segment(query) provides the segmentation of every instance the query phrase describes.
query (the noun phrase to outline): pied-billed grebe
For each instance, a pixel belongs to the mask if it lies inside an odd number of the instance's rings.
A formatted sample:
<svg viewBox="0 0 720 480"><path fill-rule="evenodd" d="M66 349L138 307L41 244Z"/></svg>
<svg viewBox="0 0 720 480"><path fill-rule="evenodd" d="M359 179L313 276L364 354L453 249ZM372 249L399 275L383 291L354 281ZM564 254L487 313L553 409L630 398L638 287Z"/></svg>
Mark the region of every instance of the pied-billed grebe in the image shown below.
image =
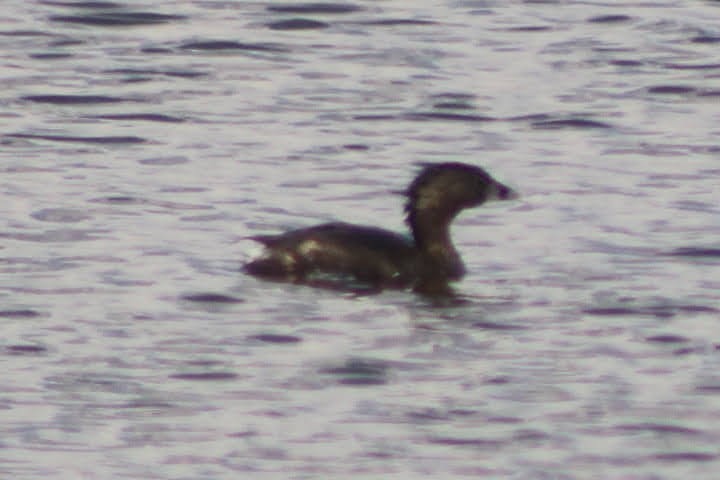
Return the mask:
<svg viewBox="0 0 720 480"><path fill-rule="evenodd" d="M405 206L406 220L412 230L412 238L379 228L341 223L330 223L291 231L277 235L261 235L249 237L267 247L264 256L246 264L243 269L249 274L270 279L312 283L314 278L330 276L338 280L347 279L379 288L422 288L426 285L442 285L461 278L465 273L465 267L450 238L450 224L459 212L467 208L478 206L489 200L506 200L518 197L513 190L497 181L481 168L461 163L423 164L423 168L403 194L408 198Z"/></svg>

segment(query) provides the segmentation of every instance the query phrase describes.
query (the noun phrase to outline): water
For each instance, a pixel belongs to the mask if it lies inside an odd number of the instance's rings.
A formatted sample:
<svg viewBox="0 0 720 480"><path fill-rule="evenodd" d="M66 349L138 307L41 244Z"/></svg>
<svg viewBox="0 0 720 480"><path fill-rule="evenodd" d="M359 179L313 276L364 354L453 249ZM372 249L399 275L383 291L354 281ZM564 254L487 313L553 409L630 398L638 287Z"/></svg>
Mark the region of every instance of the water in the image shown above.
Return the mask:
<svg viewBox="0 0 720 480"><path fill-rule="evenodd" d="M720 340L717 336L720 290L718 98L720 94L720 3L711 1L603 2L495 2L491 1L311 3L247 2L8 2L0 26L1 141L0 324L3 379L0 394L0 470L2 478L360 478L639 479L715 478L720 465ZM453 231L470 273L457 287L458 301L437 302L408 293L352 294L261 282L238 272L255 247L242 237L338 219L402 230L400 189L412 178L415 161L449 161L479 164L523 194L515 203L489 205L461 216Z"/></svg>

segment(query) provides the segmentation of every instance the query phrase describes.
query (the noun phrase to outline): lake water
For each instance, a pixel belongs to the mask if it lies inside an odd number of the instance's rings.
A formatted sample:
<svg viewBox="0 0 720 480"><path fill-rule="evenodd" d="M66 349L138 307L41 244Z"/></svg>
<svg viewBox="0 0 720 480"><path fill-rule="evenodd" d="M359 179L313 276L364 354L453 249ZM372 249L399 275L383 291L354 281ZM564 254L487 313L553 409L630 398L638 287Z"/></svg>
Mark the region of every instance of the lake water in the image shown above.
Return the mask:
<svg viewBox="0 0 720 480"><path fill-rule="evenodd" d="M554 479L715 479L720 467L720 1L597 2L457 0L320 3L244 1L95 2L5 0L0 21L0 356L0 477L16 479L226 479L431 478ZM401 291L369 295L258 281L240 273L240 265L259 249L243 237L338 219L403 231L401 190L422 161L462 161L482 166L523 195L516 202L491 204L461 215L452 232L470 273L456 285L457 298L438 301Z"/></svg>

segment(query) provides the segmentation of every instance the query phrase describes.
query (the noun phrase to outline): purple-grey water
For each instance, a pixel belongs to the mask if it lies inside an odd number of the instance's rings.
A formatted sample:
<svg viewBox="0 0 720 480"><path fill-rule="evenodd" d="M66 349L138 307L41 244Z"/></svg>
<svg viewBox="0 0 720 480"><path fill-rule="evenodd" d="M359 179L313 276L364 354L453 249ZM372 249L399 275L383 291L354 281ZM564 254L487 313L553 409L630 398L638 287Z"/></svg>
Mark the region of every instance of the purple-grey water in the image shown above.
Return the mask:
<svg viewBox="0 0 720 480"><path fill-rule="evenodd" d="M16 479L222 479L435 478L660 480L717 478L720 459L720 1L593 2L452 0L319 2L5 0L0 21L0 477ZM462 161L482 166L523 195L516 202L492 204L462 214L452 232L470 273L456 285L457 298L438 302L404 291L364 294L258 281L240 273L240 265L260 249L244 237L338 219L403 231L401 190L413 176L418 161Z"/></svg>

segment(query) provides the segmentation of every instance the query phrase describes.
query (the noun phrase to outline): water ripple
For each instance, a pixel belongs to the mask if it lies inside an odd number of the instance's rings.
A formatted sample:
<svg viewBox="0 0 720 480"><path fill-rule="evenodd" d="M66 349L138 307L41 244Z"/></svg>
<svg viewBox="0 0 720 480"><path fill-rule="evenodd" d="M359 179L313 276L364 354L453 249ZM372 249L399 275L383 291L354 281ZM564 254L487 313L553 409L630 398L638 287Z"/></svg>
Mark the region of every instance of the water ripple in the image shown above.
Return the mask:
<svg viewBox="0 0 720 480"><path fill-rule="evenodd" d="M646 337L646 341L653 343L662 343L667 344L684 343L689 341L688 338L680 335L668 334L663 334L661 335L657 335Z"/></svg>
<svg viewBox="0 0 720 480"><path fill-rule="evenodd" d="M366 386L381 385L387 383L387 378L389 365L384 362L375 360L355 359L350 359L340 366L335 366L323 368L318 371L321 374L337 377L337 383L344 385Z"/></svg>
<svg viewBox="0 0 720 480"><path fill-rule="evenodd" d="M474 447L482 449L488 449L495 450L507 442L499 440L480 438L445 437L430 437L426 440L432 444L450 446L465 446Z"/></svg>
<svg viewBox="0 0 720 480"><path fill-rule="evenodd" d="M617 430L635 432L635 431L646 432L650 432L660 434L687 435L694 436L705 433L701 430L678 425L673 425L662 423L632 423L630 424L624 424L616 426Z"/></svg>
<svg viewBox="0 0 720 480"><path fill-rule="evenodd" d="M687 257L714 258L720 258L720 248L706 247L679 247L668 254L672 256Z"/></svg>
<svg viewBox="0 0 720 480"><path fill-rule="evenodd" d="M82 0L72 1L50 0L41 0L39 3L46 5L85 9L111 9L123 7L123 4L115 2L100 0Z"/></svg>
<svg viewBox="0 0 720 480"><path fill-rule="evenodd" d="M329 28L331 24L315 20L300 18L295 18L293 19L284 20L268 23L267 27L273 30L284 30L288 31L299 30L313 30Z"/></svg>
<svg viewBox="0 0 720 480"><path fill-rule="evenodd" d="M23 319L36 318L42 315L37 311L29 309L19 309L17 310L0 310L0 318L21 318Z"/></svg>
<svg viewBox="0 0 720 480"><path fill-rule="evenodd" d="M292 4L272 5L267 7L267 10L272 12L302 14L343 14L356 12L362 10L361 6L353 4L333 3L327 2L329 3L300 3Z"/></svg>
<svg viewBox="0 0 720 480"><path fill-rule="evenodd" d="M566 119L554 119L540 120L532 122L532 127L538 129L550 130L567 129L607 129L612 128L612 125L604 122L582 118L568 118Z"/></svg>
<svg viewBox="0 0 720 480"><path fill-rule="evenodd" d="M57 22L92 26L115 27L154 25L164 24L187 19L185 15L174 15L149 12L119 12L110 11L108 12L92 13L80 15L54 15L49 17L50 21Z"/></svg>
<svg viewBox="0 0 720 480"><path fill-rule="evenodd" d="M5 137L34 140L42 140L56 142L81 143L94 144L116 145L133 144L138 144L148 142L143 138L135 136L107 136L87 137L64 135L23 134L23 133L7 134Z"/></svg>
<svg viewBox="0 0 720 480"><path fill-rule="evenodd" d="M104 71L105 73L116 74L122 74L136 76L162 76L184 78L192 79L207 76L208 72L204 71L184 70L159 70L148 68L144 69L138 68L119 68L117 69L109 69Z"/></svg>
<svg viewBox="0 0 720 480"><path fill-rule="evenodd" d="M174 123L181 123L186 121L186 119L163 114L147 113L139 113L135 114L131 113L126 113L124 114L109 114L90 116L88 118L104 119L111 120L131 120L155 122Z"/></svg>
<svg viewBox="0 0 720 480"><path fill-rule="evenodd" d="M245 302L242 299L224 294L212 293L198 293L192 294L183 295L181 298L186 301L199 303L220 304L235 304Z"/></svg>
<svg viewBox="0 0 720 480"><path fill-rule="evenodd" d="M652 316L660 318L670 318L682 313L684 314L695 313L714 313L718 311L717 309L703 305L689 305L669 303L667 304L650 304L644 305L640 304L630 305L614 305L590 307L583 309L583 312L591 315L602 316Z"/></svg>
<svg viewBox="0 0 720 480"><path fill-rule="evenodd" d="M174 374L170 375L170 378L179 380L198 381L225 381L236 380L240 375L231 372L213 371L211 372L191 372Z"/></svg>
<svg viewBox="0 0 720 480"><path fill-rule="evenodd" d="M632 17L622 14L610 14L606 15L601 15L592 17L587 20L590 23L602 23L606 24L611 23L623 23L632 20Z"/></svg>
<svg viewBox="0 0 720 480"><path fill-rule="evenodd" d="M417 112L415 113L408 113L402 116L404 119L418 121L449 121L472 122L487 122L494 121L497 119L487 116L470 114L446 112Z"/></svg>
<svg viewBox="0 0 720 480"><path fill-rule="evenodd" d="M384 26L388 27L397 26L421 26L436 25L438 22L427 20L416 19L408 18L385 18L387 19L368 20L353 22L354 24L370 26Z"/></svg>
<svg viewBox="0 0 720 480"><path fill-rule="evenodd" d="M292 335L274 334L258 334L247 337L249 340L258 341L258 342L276 344L293 344L301 342L303 338L296 336Z"/></svg>
<svg viewBox="0 0 720 480"><path fill-rule="evenodd" d="M719 454L699 452L674 452L668 453L657 454L652 456L653 459L671 463L680 462L708 462L716 460L719 456Z"/></svg>
<svg viewBox="0 0 720 480"><path fill-rule="evenodd" d="M36 355L46 353L48 349L45 347L40 345L20 344L16 344L14 345L9 345L5 347L6 353L10 355Z"/></svg>
<svg viewBox="0 0 720 480"><path fill-rule="evenodd" d="M102 95L29 95L21 97L22 100L38 103L45 103L57 105L88 105L114 103L131 101L129 99Z"/></svg>
<svg viewBox="0 0 720 480"><path fill-rule="evenodd" d="M247 51L276 52L286 52L288 48L272 43L246 43L230 40L204 40L202 41L193 41L182 44L178 47L182 50L215 51L226 51L230 50Z"/></svg>
<svg viewBox="0 0 720 480"><path fill-rule="evenodd" d="M49 209L44 209L33 212L30 216L34 219L47 222L66 223L77 223L93 217L85 211L71 209L55 208L47 208Z"/></svg>

